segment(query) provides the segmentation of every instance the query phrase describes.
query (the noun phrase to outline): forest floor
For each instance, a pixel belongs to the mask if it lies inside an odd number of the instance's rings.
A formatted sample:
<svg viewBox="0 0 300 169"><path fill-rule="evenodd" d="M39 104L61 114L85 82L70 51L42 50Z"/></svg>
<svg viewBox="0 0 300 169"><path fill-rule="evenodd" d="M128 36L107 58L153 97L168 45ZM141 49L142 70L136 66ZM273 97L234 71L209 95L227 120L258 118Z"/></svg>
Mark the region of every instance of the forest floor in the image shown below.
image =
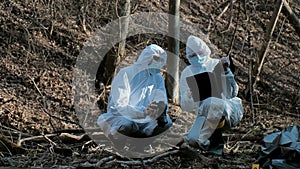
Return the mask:
<svg viewBox="0 0 300 169"><path fill-rule="evenodd" d="M231 55L236 66L235 76L240 88L239 97L243 99L244 117L239 125L224 133L224 137L227 141L223 156L216 156L195 150L191 151L175 148L168 151L165 155L150 157L143 160L130 159L111 153L109 148L94 142L90 133L97 135L101 132L95 122L95 118L99 115L101 111L91 113L85 122L90 124L90 128L83 130L80 119L76 114L74 104L73 87L74 66L81 49L94 32L115 19L117 1L92 0L87 3L81 0L32 1L28 0L20 1L13 0L0 2L0 125L0 167L41 168L189 168L250 168L259 156L261 142L264 136L276 131L280 131L290 125L300 125L300 92L299 71L300 38L286 16L281 13L274 32L261 77L253 93L252 102L243 92L247 87L251 61L259 52L266 40L264 35L273 12L275 2L271 0L263 2L256 0L246 3L239 1L208 0L203 2L182 0L180 8L182 18L191 22L208 35L211 42L214 46L214 56L222 56ZM134 36L127 39L126 54L132 55L140 52L147 44L156 43L165 48L167 47L166 37L152 34ZM168 3L160 0L139 0L132 3L132 13L143 12L168 12ZM104 95L94 98L99 105L101 110L105 111L105 104L109 90ZM297 16L300 16L299 0L291 0L289 4ZM176 117L180 109L177 105L170 104L170 114ZM184 44L181 44L181 55L184 56L185 51Z"/></svg>

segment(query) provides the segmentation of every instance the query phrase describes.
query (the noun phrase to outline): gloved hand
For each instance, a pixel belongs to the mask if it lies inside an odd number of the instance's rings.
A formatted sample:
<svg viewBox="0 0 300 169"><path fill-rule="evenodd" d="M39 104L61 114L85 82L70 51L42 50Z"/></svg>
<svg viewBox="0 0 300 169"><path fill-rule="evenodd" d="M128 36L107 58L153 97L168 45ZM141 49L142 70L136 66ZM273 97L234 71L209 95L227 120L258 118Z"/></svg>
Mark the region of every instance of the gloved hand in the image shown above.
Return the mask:
<svg viewBox="0 0 300 169"><path fill-rule="evenodd" d="M157 119L157 122L159 127L163 127L168 123L167 118L167 117L166 113L162 113Z"/></svg>
<svg viewBox="0 0 300 169"><path fill-rule="evenodd" d="M166 116L167 116L166 112L167 108L167 105L162 101L158 101L160 102L153 102L148 106L146 110L146 114L151 116L152 117L157 117L156 119L159 127L162 127L168 123Z"/></svg>
<svg viewBox="0 0 300 169"><path fill-rule="evenodd" d="M220 60L221 62L225 73L227 73L228 69L229 69L230 63L229 56L225 57L222 57Z"/></svg>
<svg viewBox="0 0 300 169"><path fill-rule="evenodd" d="M160 101L161 102L157 102L159 103L157 104L159 108L158 107L159 111L158 113L161 113L159 117L157 118L157 122L159 127L163 127L168 123L167 118L167 114L166 109L167 111L167 106L164 102Z"/></svg>

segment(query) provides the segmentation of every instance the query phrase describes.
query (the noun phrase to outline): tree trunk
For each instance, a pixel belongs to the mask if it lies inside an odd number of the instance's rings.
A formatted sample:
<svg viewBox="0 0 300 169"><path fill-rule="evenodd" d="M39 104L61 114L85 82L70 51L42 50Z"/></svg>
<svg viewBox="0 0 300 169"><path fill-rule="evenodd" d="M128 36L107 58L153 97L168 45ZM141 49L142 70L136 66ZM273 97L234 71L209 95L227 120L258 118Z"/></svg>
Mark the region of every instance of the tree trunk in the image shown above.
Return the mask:
<svg viewBox="0 0 300 169"><path fill-rule="evenodd" d="M129 16L131 12L131 1L129 0L120 0L118 10L116 14L119 20L119 29L117 33L116 30L111 30L113 34L118 33L118 36L114 36L111 38L119 37L121 40L118 45L115 45L106 55L100 65L98 69L97 76L98 81L105 84L106 85L110 84L113 78L117 72L118 71L118 67L120 64L121 59L124 57L125 53L126 38L128 31L129 19L128 15ZM99 84L95 84L98 85L99 87ZM105 72L103 73L100 72Z"/></svg>
<svg viewBox="0 0 300 169"><path fill-rule="evenodd" d="M179 46L180 40L179 42L180 25L179 12L180 0L169 0L169 14L170 12L169 19L169 25L168 29L169 29L168 50L169 51L168 55L167 64L167 68L166 85L168 94L171 98L174 104L179 104L179 70L178 72L179 66Z"/></svg>
<svg viewBox="0 0 300 169"><path fill-rule="evenodd" d="M122 40L120 42L118 48L118 54L115 63L117 68L119 64L120 66L120 62L123 57L124 59L124 57L126 53L125 49L126 43L126 39L128 32L129 20L129 16L131 12L131 4L130 0L120 0L120 7L121 7L119 11L120 21L119 20L120 28L120 36ZM117 69L115 69L114 76L117 72Z"/></svg>

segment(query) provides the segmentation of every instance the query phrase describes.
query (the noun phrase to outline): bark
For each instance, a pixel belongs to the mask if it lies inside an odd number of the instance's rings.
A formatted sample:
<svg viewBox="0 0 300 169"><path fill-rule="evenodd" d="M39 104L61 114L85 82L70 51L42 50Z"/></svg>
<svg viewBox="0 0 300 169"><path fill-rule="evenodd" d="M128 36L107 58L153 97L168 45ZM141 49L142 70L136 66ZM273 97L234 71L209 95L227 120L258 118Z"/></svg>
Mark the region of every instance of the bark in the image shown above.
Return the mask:
<svg viewBox="0 0 300 169"><path fill-rule="evenodd" d="M124 58L125 54L126 39L128 32L129 20L129 16L131 12L131 4L130 0L121 0L120 3L121 8L119 12L120 14L120 35L122 40L120 42L118 48L118 52L116 60L116 66L118 66L119 65L122 58ZM114 75L117 73L117 69L115 69Z"/></svg>
<svg viewBox="0 0 300 169"><path fill-rule="evenodd" d="M107 53L99 67L97 74L97 78L99 81L104 83L105 85L110 84L115 74L117 73L118 67L122 58L125 54L126 37L128 32L129 19L128 16L130 15L131 9L131 1L129 0L120 0L118 9L116 12L116 14L119 20L119 32L117 32L120 39L121 40L118 45L116 45ZM113 35L114 35L116 30L111 30ZM101 72L105 72L102 75ZM113 36L114 38L118 36L116 36Z"/></svg>
<svg viewBox="0 0 300 169"><path fill-rule="evenodd" d="M180 25L179 20L180 22L179 16L179 12L180 0L169 0L169 14L170 12L169 21L169 32L168 49L170 53L168 55L167 66L167 70L166 83L168 95L170 96L174 104L179 104L179 70L178 72L179 66L179 46L180 42L179 41Z"/></svg>

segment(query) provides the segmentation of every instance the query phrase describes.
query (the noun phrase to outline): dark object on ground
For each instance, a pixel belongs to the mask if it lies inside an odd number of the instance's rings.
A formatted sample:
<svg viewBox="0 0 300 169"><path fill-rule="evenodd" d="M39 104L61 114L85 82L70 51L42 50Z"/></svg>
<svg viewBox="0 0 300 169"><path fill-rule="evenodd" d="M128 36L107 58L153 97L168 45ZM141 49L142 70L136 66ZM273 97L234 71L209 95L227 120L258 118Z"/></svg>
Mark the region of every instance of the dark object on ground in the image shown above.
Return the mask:
<svg viewBox="0 0 300 169"><path fill-rule="evenodd" d="M264 137L263 142L261 146L261 151L259 159L257 160L263 168L289 169L299 169L300 167L300 127L298 126L289 126L284 129L280 132L276 132L268 135Z"/></svg>

